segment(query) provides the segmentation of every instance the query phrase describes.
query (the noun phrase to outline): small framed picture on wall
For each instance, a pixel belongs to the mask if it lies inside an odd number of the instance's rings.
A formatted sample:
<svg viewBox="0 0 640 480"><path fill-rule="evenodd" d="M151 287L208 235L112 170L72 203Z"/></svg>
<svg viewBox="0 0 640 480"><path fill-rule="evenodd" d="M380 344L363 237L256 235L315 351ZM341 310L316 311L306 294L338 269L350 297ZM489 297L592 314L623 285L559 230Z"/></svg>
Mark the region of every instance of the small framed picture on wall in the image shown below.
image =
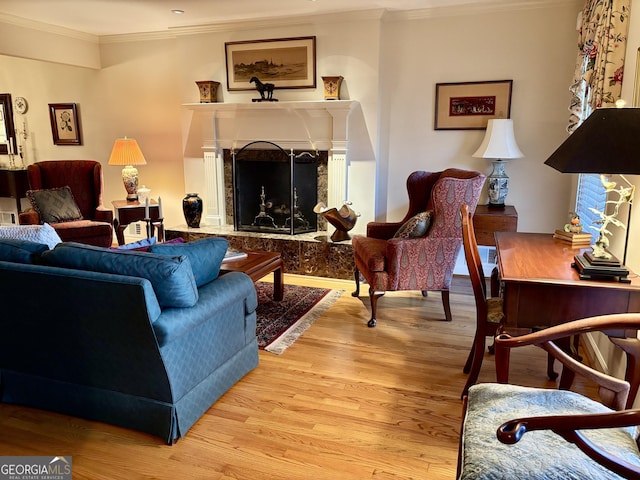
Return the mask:
<svg viewBox="0 0 640 480"><path fill-rule="evenodd" d="M500 118L506 119L510 118L512 80L501 80L497 81L468 82L456 83L436 83L434 130L486 129L489 119Z"/></svg>
<svg viewBox="0 0 640 480"><path fill-rule="evenodd" d="M49 109L53 140L55 145L82 145L80 127L76 103L58 103L54 104L49 104Z"/></svg>

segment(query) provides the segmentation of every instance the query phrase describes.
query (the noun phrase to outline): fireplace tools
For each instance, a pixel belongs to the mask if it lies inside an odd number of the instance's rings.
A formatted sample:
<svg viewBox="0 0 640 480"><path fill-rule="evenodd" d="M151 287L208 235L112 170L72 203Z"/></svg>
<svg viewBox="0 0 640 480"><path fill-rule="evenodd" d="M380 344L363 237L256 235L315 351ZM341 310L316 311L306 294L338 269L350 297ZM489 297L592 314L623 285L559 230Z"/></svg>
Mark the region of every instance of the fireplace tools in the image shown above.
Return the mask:
<svg viewBox="0 0 640 480"><path fill-rule="evenodd" d="M263 227L265 226L270 227L277 229L274 218L266 213L266 209L267 207L271 208L271 202L268 204L265 203L265 192L264 187L262 185L260 199L261 197L261 202L259 206L260 211L255 217L252 226L256 226Z"/></svg>

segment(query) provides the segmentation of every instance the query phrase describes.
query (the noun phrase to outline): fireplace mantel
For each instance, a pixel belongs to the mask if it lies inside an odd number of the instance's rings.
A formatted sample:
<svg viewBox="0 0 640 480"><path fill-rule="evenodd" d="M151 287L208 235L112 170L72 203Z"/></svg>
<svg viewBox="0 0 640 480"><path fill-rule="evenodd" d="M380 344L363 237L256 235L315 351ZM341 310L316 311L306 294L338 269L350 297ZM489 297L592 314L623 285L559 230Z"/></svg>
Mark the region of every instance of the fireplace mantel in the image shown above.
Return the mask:
<svg viewBox="0 0 640 480"><path fill-rule="evenodd" d="M348 148L347 139L349 114L360 104L352 100L341 100L321 101L289 101L233 103L185 103L182 108L191 113L185 150L185 156L204 156L204 173L207 183L205 220L212 225L225 225L224 184L222 161L223 149L239 149L251 142L259 140L270 141L285 149L309 150L325 150L329 152L328 171L328 204L339 206L347 197Z"/></svg>

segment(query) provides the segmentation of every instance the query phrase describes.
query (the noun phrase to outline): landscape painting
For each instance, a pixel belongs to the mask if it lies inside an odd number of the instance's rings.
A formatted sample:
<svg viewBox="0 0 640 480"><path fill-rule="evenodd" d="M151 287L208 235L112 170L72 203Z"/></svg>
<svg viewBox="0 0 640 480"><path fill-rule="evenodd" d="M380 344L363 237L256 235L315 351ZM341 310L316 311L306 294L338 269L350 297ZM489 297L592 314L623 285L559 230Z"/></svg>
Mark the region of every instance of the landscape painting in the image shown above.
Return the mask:
<svg viewBox="0 0 640 480"><path fill-rule="evenodd" d="M261 82L274 84L275 88L316 88L315 43L315 37L301 37L295 38L234 42L225 43L227 76L227 87L229 91L238 90L252 90L256 87L250 81L252 77L257 77Z"/></svg>

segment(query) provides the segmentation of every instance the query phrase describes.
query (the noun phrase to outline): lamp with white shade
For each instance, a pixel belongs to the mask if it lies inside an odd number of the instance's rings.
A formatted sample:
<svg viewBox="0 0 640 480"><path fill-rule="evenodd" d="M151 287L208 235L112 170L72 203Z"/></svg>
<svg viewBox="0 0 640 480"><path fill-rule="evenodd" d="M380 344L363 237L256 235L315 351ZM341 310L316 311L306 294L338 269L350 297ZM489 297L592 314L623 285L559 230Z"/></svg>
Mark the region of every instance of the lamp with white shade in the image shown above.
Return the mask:
<svg viewBox="0 0 640 480"><path fill-rule="evenodd" d="M127 192L127 201L133 202L138 200L137 192L138 184L138 170L133 165L142 165L146 164L145 158L135 139L124 137L125 138L115 140L108 163L110 165L123 165L122 175L124 186Z"/></svg>
<svg viewBox="0 0 640 480"><path fill-rule="evenodd" d="M504 168L504 160L509 159L520 158L524 156L517 145L514 134L512 119L490 119L488 122L486 133L482 143L472 157L493 159L493 170L488 178L489 206L501 208L505 206L505 199L508 193L509 187L509 178L506 174Z"/></svg>

